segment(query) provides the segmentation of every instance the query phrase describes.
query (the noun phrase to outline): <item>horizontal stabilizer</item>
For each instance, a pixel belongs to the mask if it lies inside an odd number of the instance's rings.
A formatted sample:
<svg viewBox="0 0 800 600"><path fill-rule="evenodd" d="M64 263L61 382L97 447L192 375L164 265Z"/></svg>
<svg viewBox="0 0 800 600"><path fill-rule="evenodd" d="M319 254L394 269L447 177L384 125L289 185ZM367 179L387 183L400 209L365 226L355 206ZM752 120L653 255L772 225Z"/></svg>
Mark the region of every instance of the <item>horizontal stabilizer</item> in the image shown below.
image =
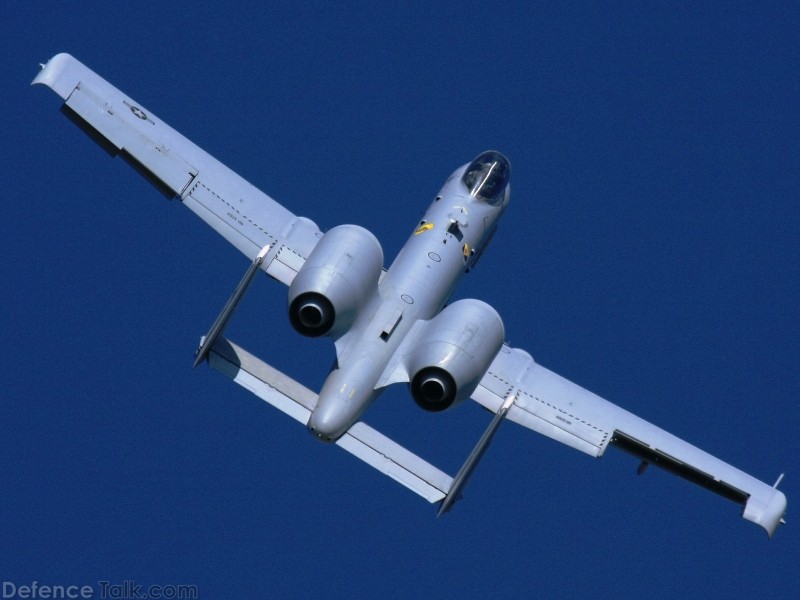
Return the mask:
<svg viewBox="0 0 800 600"><path fill-rule="evenodd" d="M210 350L208 357L209 365L268 403L305 425L317 401L317 394L285 375L225 338L218 338ZM363 422L357 422L338 440L336 444L432 503L443 500L454 479L369 426Z"/></svg>

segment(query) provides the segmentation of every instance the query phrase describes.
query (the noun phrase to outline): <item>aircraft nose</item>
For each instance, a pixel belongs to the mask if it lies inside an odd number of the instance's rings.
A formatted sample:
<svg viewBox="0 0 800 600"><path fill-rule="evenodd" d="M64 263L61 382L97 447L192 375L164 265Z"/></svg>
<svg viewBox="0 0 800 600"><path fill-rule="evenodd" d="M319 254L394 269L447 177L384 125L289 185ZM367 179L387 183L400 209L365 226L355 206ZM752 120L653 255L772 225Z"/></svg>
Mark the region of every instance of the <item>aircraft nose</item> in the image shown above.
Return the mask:
<svg viewBox="0 0 800 600"><path fill-rule="evenodd" d="M487 151L482 153L470 163L462 177L462 181L469 191L471 196L485 201L494 206L501 205L506 196L505 191L508 186L510 177L510 164L507 158L501 153L497 151Z"/></svg>

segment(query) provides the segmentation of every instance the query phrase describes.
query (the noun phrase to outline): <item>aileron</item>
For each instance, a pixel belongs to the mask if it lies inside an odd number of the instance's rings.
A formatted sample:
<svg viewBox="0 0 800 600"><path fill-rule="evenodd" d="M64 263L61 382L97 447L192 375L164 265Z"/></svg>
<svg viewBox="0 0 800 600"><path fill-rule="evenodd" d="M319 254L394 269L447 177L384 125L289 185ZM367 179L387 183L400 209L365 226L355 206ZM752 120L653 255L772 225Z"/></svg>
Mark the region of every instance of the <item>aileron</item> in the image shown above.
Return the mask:
<svg viewBox="0 0 800 600"><path fill-rule="evenodd" d="M592 456L602 456L609 443L616 446L646 463L654 465L744 506L744 518L762 526L771 537L785 509L785 495L749 475L535 363L525 352L512 349L498 355L473 397L480 403L490 408L499 404L504 387L501 383L511 378L510 373L519 369L519 360L528 360L529 364L520 382L514 405L508 415L510 420Z"/></svg>
<svg viewBox="0 0 800 600"><path fill-rule="evenodd" d="M66 101L61 111L111 156L120 156L167 198L180 198L184 204L239 250L252 260L263 246L278 241L295 255L287 269L281 270L278 264L272 268L281 274L275 279L288 284L318 241L320 233L316 225L308 219L296 216L222 164L71 56L60 53L48 62L32 82L50 87Z"/></svg>
<svg viewBox="0 0 800 600"><path fill-rule="evenodd" d="M744 506L749 498L749 494L706 473L701 470L673 457L662 451L651 447L620 431L615 431L612 440L612 444L644 461L649 464L653 464L678 476L712 491L726 498Z"/></svg>

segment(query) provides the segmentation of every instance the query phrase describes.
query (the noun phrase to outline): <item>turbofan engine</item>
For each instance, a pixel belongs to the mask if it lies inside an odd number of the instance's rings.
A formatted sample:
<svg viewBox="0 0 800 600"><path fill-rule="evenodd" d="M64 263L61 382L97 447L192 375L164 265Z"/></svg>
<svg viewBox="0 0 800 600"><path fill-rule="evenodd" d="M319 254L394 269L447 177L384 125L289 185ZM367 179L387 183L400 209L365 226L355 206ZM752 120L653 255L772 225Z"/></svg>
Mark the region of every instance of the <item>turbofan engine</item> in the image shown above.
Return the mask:
<svg viewBox="0 0 800 600"><path fill-rule="evenodd" d="M504 338L504 326L498 313L486 303L472 299L464 299L449 305L430 321L426 323L407 358L407 369L410 375L410 391L417 404L425 410L439 412L460 403L471 395L501 348Z"/></svg>
<svg viewBox="0 0 800 600"><path fill-rule="evenodd" d="M355 225L342 225L329 230L317 244L291 284L288 297L290 323L299 333L313 337L344 332L350 327L358 311L377 286L383 264L383 253L379 242L368 230Z"/></svg>

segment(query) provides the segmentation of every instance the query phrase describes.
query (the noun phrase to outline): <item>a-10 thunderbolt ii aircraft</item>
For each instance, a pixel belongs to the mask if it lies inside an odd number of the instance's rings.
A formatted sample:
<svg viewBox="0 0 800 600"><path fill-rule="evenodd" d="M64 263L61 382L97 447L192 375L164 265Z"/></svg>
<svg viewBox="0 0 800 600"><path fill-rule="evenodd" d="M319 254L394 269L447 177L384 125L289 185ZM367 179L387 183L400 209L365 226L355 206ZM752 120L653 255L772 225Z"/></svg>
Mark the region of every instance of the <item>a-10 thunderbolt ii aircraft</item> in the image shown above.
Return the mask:
<svg viewBox="0 0 800 600"><path fill-rule="evenodd" d="M323 233L311 220L292 214L74 58L60 53L44 65L32 83L48 86L64 100L61 111L113 156L120 155L169 198L177 198L253 262L197 351L195 365L204 361L302 423L322 442L333 442L432 502L440 502L439 515L451 508L502 421L506 418L597 458L612 444L641 459L640 472L652 463L740 504L744 518L762 526L771 537L783 519L787 500L782 492L683 441L535 363L528 353L504 344L504 326L497 312L482 301L466 299L446 304L461 276L473 267L489 243L510 198L510 165L501 152L487 151L452 173L389 268L384 270L381 245L369 231L354 225L341 225ZM221 336L236 306L258 270L289 286L288 311L292 327L305 336L330 336L335 343L337 361L317 395ZM406 382L417 405L428 411L442 411L471 398L494 413L494 418L456 476L452 478L362 422L362 415L389 384Z"/></svg>

